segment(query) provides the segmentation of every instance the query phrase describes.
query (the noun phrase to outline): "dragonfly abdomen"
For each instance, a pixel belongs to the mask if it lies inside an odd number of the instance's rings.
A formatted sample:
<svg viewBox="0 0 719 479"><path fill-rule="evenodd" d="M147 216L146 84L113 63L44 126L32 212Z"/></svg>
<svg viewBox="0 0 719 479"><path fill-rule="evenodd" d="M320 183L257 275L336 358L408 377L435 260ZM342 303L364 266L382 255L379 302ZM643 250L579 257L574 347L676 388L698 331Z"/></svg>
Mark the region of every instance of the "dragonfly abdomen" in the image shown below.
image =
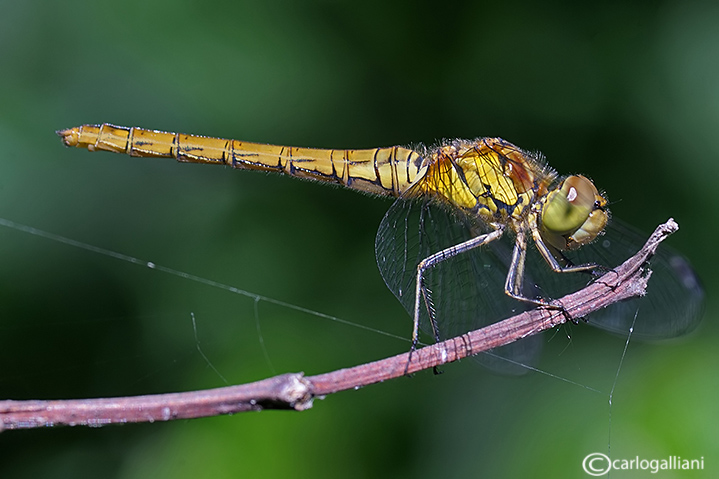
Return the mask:
<svg viewBox="0 0 719 479"><path fill-rule="evenodd" d="M83 147L91 151L102 150L142 157L161 157L174 158L181 162L221 164L243 169L277 172L297 177L335 183L364 192L386 196L398 196L423 174L422 159L416 152L402 147L396 147L351 150L304 148L271 145L234 140L103 124L99 125L84 125L58 132L67 146Z"/></svg>

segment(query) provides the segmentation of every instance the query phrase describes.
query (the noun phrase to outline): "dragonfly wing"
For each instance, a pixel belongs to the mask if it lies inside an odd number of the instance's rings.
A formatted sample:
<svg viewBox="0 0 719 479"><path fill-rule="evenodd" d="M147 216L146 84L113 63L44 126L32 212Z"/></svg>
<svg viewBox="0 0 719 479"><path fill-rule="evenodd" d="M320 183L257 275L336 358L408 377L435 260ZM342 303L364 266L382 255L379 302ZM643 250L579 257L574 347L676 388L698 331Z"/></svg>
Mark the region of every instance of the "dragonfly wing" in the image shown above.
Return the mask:
<svg viewBox="0 0 719 479"><path fill-rule="evenodd" d="M508 297L503 291L513 245L511 239L506 235L502 239L443 261L426 272L426 280L440 331L440 340L488 325L527 309L527 305ZM483 220L448 209L430 200L399 198L392 206L382 221L376 238L376 252L378 265L385 282L412 316L414 312L417 263L431 254L492 230ZM616 303L589 316L586 322L604 330L626 335L634 323L633 338L643 340L661 340L685 334L695 328L702 316L705 292L688 261L674 249L662 244L650 262L651 275L647 294L643 297ZM615 267L633 255L642 247L647 237L614 217L602 236L593 243L574 251L566 252L566 257L575 264L594 262L606 268ZM595 278L591 273L573 273L561 274L552 272L535 247L529 246L523 293L528 297L558 298L583 288ZM522 373L527 369L512 363L535 364L543 341L536 335L491 351L498 356L480 355L477 360L491 369L505 373ZM427 311L422 303L420 326L426 333L433 335Z"/></svg>
<svg viewBox="0 0 719 479"><path fill-rule="evenodd" d="M526 305L510 298L504 292L504 285L513 246L507 237L487 245L461 254L441 262L426 272L425 278L439 328L440 339L446 339L493 323L526 309ZM379 268L386 283L410 314L414 314L417 264L429 255L493 230L480 219L452 211L430 200L399 198L391 207L382 221L376 238L376 254ZM493 350L491 355L484 354L476 357L482 364L493 370L507 374L521 374L528 370L522 366L535 364L539 355L542 342L539 337L530 337ZM420 326L425 333L433 336L427 309L423 302L420 313ZM537 293L526 292L533 297Z"/></svg>
<svg viewBox="0 0 719 479"><path fill-rule="evenodd" d="M587 322L599 328L619 334L626 335L634 322L633 338L643 340L661 340L685 334L695 328L702 316L704 300L704 291L689 262L675 250L661 243L656 253L649 261L651 274L646 295L613 304L588 316ZM573 264L596 263L607 269L616 267L639 251L648 237L619 220L613 218L603 234L594 242L575 251L563 252ZM532 272L542 296L546 298L558 298L583 288L594 279L590 272L557 274L548 268L534 247L527 255L527 270Z"/></svg>
<svg viewBox="0 0 719 479"><path fill-rule="evenodd" d="M649 261L651 274L645 296L614 304L589 316L587 320L590 324L615 333L626 334L637 316L633 332L633 338L644 340L654 340L667 339L688 333L697 326L702 317L704 302L704 289L687 259L668 245L661 244L656 253ZM596 242L577 251L572 260L580 262L593 261L610 268L617 266L637 252L643 245L648 237L621 221L613 218L603 235Z"/></svg>

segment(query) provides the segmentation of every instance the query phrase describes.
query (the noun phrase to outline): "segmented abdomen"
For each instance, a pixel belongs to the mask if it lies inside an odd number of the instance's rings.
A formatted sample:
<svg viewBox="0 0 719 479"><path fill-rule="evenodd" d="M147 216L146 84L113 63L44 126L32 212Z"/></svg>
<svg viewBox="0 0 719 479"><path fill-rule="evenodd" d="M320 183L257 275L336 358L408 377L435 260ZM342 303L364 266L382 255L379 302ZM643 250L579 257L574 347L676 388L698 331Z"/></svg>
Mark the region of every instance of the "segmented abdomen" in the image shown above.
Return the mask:
<svg viewBox="0 0 719 479"><path fill-rule="evenodd" d="M222 164L236 168L277 172L303 178L335 183L369 193L388 196L398 196L420 177L424 172L420 155L412 150L398 146L382 148L350 150L303 148L270 145L233 140L159 131L133 127L122 127L109 124L96 125L83 125L58 132L67 146L84 147L91 151L102 150L142 157L171 157L183 162Z"/></svg>

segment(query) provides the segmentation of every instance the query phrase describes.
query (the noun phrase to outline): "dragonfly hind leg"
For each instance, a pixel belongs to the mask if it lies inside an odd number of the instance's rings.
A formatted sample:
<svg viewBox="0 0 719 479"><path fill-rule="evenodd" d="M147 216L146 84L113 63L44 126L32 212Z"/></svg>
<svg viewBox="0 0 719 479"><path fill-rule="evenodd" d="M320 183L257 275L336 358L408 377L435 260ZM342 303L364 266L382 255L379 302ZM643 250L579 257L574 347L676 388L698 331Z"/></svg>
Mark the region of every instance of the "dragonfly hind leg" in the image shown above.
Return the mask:
<svg viewBox="0 0 719 479"><path fill-rule="evenodd" d="M424 277L427 270L442 262L460 254L499 239L502 235L504 231L504 225L496 224L492 226L496 229L488 233L477 236L459 244L450 247L433 254L422 260L417 267L415 299L415 303L414 308L412 342L409 362L411 362L411 354L416 350L419 339L419 328L421 305L422 300L424 300L435 341L439 342L441 341L435 313L431 297L431 292L426 286Z"/></svg>

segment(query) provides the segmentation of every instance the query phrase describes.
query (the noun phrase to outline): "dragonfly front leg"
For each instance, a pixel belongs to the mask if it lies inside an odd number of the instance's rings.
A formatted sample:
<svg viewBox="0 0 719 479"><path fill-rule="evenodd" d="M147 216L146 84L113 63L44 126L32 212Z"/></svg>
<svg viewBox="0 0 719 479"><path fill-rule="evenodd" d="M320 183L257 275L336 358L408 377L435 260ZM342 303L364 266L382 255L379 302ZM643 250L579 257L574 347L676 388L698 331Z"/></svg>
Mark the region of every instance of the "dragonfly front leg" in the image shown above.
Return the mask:
<svg viewBox="0 0 719 479"><path fill-rule="evenodd" d="M414 312L413 323L412 344L410 354L410 362L411 360L411 354L417 347L419 336L419 328L421 304L423 298L427 308L430 322L435 340L436 342L440 342L439 330L430 297L431 291L426 287L424 275L426 271L436 265L455 256L496 240L500 238L504 231L504 225L496 224L492 224L495 230L470 239L464 242L450 247L433 254L424 259L418 264L417 269Z"/></svg>
<svg viewBox="0 0 719 479"><path fill-rule="evenodd" d="M536 246L543 258L554 272L559 273L581 272L594 270L603 267L595 263L588 263L577 265L562 266L552 253L549 246L544 241L538 229L533 230L533 238Z"/></svg>

